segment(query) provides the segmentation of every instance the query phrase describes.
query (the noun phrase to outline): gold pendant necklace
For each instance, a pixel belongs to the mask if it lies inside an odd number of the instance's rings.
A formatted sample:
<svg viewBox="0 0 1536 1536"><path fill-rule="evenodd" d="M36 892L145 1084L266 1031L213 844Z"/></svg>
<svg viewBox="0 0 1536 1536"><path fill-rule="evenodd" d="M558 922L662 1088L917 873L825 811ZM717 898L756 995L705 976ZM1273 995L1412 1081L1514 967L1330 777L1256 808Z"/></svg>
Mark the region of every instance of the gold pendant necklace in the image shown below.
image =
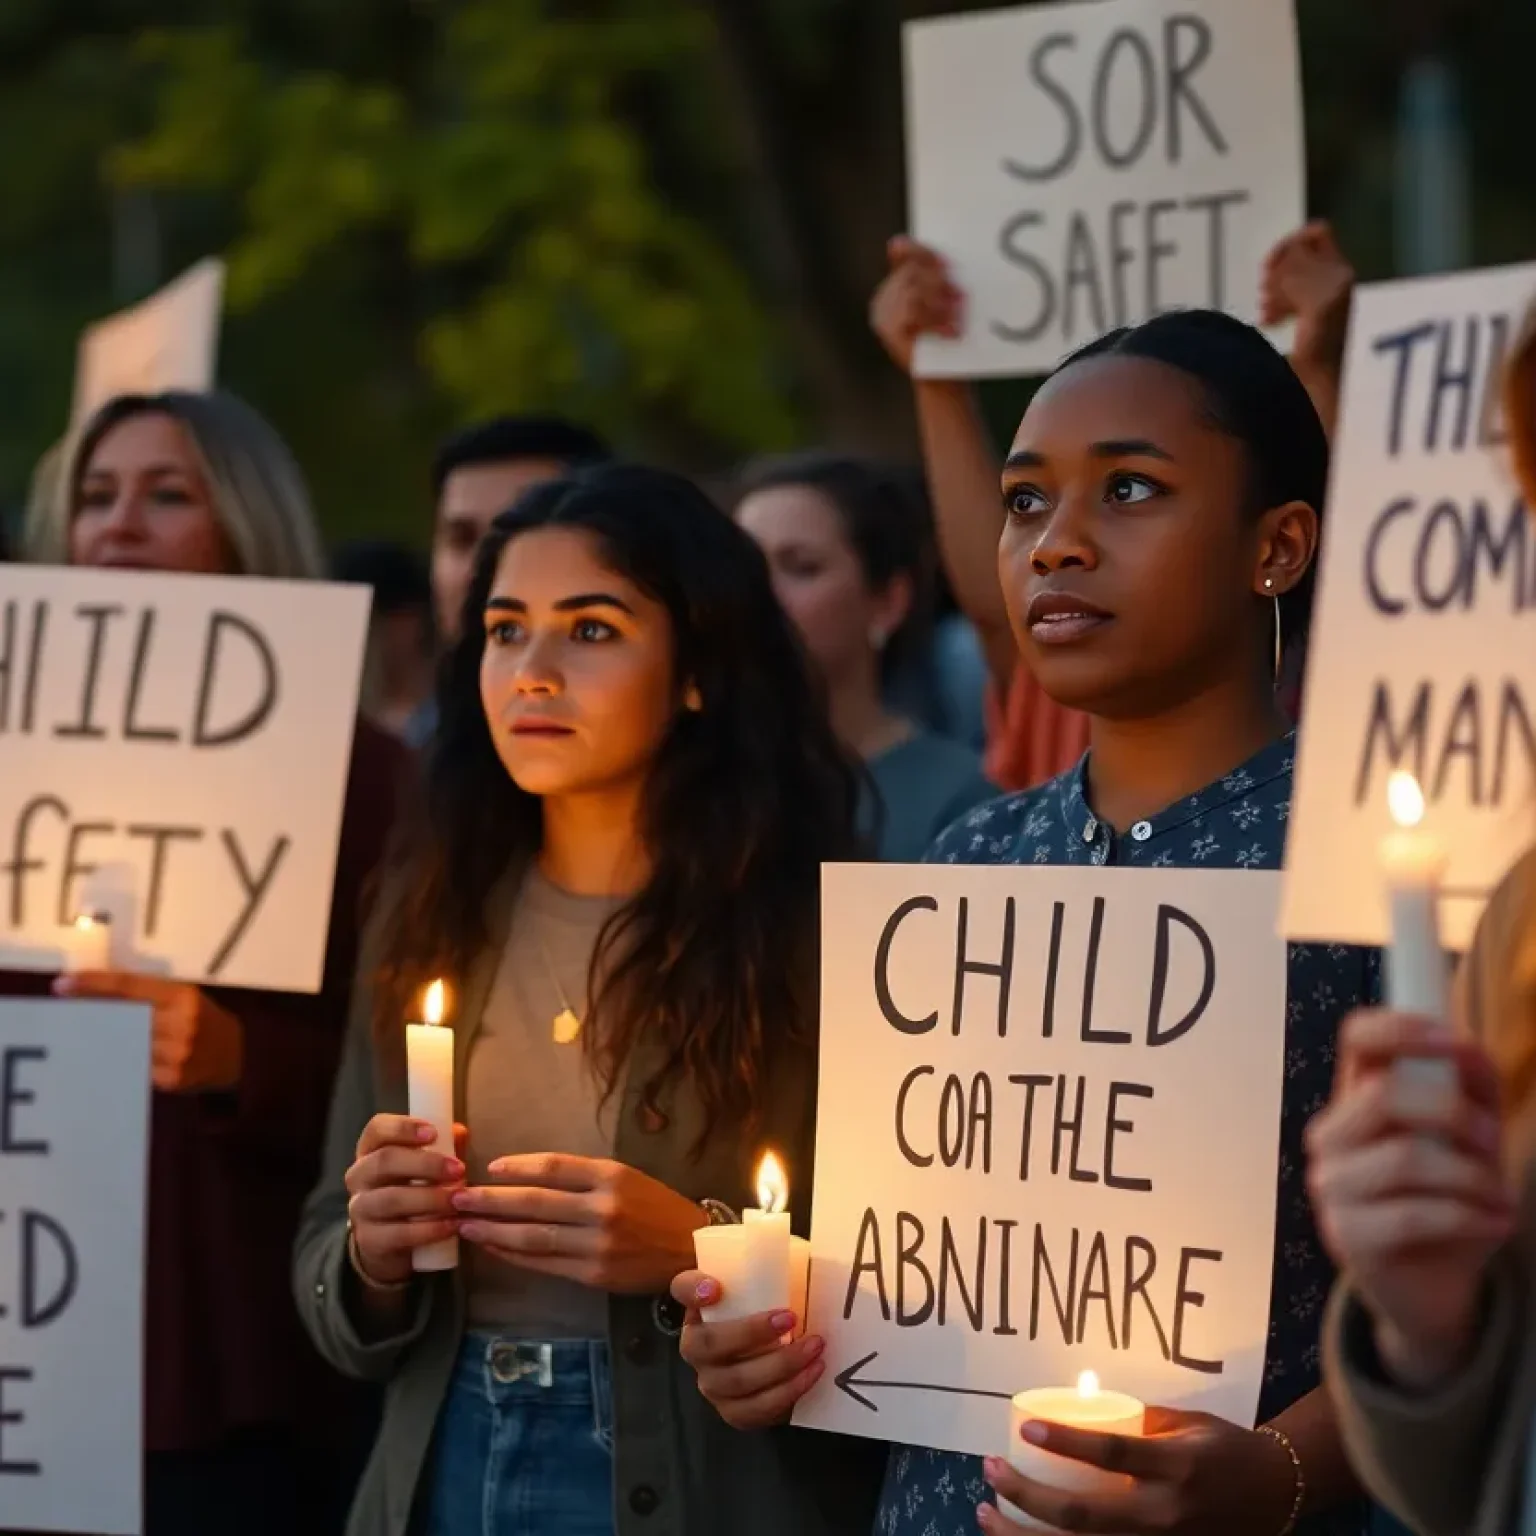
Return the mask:
<svg viewBox="0 0 1536 1536"><path fill-rule="evenodd" d="M535 933L549 978L562 1005L561 1009L552 1020L551 1031L554 1042L560 1045L569 1045L578 1039L583 1026L582 1019L571 1006L555 967L542 933Z"/></svg>

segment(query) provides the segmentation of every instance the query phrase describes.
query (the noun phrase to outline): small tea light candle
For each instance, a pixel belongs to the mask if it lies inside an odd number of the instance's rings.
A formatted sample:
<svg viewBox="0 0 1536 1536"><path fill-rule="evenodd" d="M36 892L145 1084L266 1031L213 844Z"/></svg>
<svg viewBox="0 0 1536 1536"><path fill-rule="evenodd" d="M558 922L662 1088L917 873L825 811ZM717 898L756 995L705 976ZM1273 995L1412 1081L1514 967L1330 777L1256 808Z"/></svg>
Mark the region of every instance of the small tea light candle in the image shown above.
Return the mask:
<svg viewBox="0 0 1536 1536"><path fill-rule="evenodd" d="M1122 1393L1102 1391L1096 1373L1084 1370L1076 1387L1042 1388L1019 1393L1012 1398L1007 1458L1017 1472L1034 1482L1069 1493L1102 1493L1128 1486L1128 1477L1049 1452L1022 1439L1022 1426L1032 1421L1044 1421L1107 1434L1141 1437L1144 1432L1145 1407L1139 1400ZM999 1498L999 1511L1028 1530L1047 1531L1055 1530Z"/></svg>
<svg viewBox="0 0 1536 1536"><path fill-rule="evenodd" d="M112 925L110 915L102 911L77 914L71 926L65 949L65 969L67 973L110 970L112 966Z"/></svg>
<svg viewBox="0 0 1536 1536"><path fill-rule="evenodd" d="M453 1099L454 1065L454 1031L444 1025L445 985L438 979L427 988L423 1005L423 1021L406 1024L409 1115L432 1124L437 1134L429 1149L450 1158L455 1155ZM454 1236L413 1250L413 1268L419 1272L433 1272L455 1268L459 1259L458 1236Z"/></svg>
<svg viewBox="0 0 1536 1536"><path fill-rule="evenodd" d="M766 1312L793 1310L802 1327L808 1290L810 1243L791 1234L787 1176L780 1160L770 1151L764 1154L757 1171L758 1207L745 1209L741 1225L709 1226L694 1232L696 1259L699 1269L722 1286L723 1300L700 1310L705 1322L738 1320Z"/></svg>

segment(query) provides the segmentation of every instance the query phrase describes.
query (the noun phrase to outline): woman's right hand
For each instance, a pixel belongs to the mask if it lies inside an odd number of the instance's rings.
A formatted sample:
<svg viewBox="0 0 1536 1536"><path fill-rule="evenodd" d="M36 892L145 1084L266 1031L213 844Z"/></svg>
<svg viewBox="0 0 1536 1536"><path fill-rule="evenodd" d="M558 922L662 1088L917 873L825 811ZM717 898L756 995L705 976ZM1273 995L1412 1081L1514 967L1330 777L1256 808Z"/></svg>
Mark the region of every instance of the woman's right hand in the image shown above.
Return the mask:
<svg viewBox="0 0 1536 1536"><path fill-rule="evenodd" d="M672 1299L687 1310L680 1346L682 1356L696 1371L700 1392L728 1425L739 1430L756 1430L788 1422L795 1405L821 1377L825 1369L823 1340L812 1334L784 1344L798 1323L792 1312L766 1313L737 1321L705 1323L699 1308L720 1302L724 1289L713 1279L693 1270L678 1274L671 1287Z"/></svg>
<svg viewBox="0 0 1536 1536"><path fill-rule="evenodd" d="M354 1262L360 1265L362 1279L382 1285L399 1284L413 1277L413 1250L455 1235L459 1225L450 1200L465 1178L465 1165L458 1159L428 1149L436 1134L431 1124L406 1116L378 1113L368 1123L359 1140L354 1161L345 1177L355 1249ZM457 1147L463 1149L465 1134L463 1126L454 1127Z"/></svg>
<svg viewBox="0 0 1536 1536"><path fill-rule="evenodd" d="M1456 1369L1473 1343L1487 1262L1513 1230L1513 1210L1502 1168L1498 1083L1493 1065L1477 1045L1428 1020L1372 1009L1349 1017L1339 1036L1339 1059L1332 1101L1308 1126L1309 1188L1321 1236L1373 1319L1377 1350L1386 1369L1405 1386L1430 1386ZM1395 1069L1404 1063L1430 1059L1450 1068L1444 1092L1420 1090Z"/></svg>
<svg viewBox="0 0 1536 1536"><path fill-rule="evenodd" d="M890 271L874 294L870 308L870 324L897 367L910 375L916 341L924 333L958 338L963 327L964 295L951 280L945 262L936 252L904 235L892 238L886 247Z"/></svg>

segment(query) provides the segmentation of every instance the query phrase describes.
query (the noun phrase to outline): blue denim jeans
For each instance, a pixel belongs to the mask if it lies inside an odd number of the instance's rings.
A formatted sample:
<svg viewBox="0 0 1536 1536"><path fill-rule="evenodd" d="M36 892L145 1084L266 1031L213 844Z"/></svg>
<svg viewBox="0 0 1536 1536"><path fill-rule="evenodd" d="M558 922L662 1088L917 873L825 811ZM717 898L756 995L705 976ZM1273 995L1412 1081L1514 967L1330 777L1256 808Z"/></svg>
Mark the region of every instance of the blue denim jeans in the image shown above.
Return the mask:
<svg viewBox="0 0 1536 1536"><path fill-rule="evenodd" d="M435 1435L426 1536L613 1536L612 1483L612 1397L608 1348L603 1342L530 1343L471 1332L465 1337Z"/></svg>

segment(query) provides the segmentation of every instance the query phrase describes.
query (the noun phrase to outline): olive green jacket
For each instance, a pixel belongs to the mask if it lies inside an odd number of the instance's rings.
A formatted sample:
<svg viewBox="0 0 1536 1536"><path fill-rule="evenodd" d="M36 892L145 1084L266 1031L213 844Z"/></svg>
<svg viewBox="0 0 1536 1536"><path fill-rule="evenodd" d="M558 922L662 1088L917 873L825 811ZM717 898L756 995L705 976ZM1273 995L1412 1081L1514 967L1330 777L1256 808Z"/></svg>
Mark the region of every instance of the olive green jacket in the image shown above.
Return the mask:
<svg viewBox="0 0 1536 1536"><path fill-rule="evenodd" d="M665 1297L612 1295L609 1304L609 1340L612 1352L615 1530L626 1536L870 1536L886 1452L885 1445L789 1428L742 1434L727 1427L703 1399L677 1345L678 1313ZM405 1327L394 1337L365 1341L356 1327L356 1279L347 1260L345 1175L366 1122L378 1111L406 1112L404 1084L384 1081L371 1044L371 988L360 980L330 1115L320 1181L306 1205L295 1246L294 1283L300 1314L320 1351L340 1372L384 1386L383 1420L349 1519L347 1536L405 1536L420 1526L414 1517L427 1481L432 1438L464 1332L464 1300L458 1272L420 1278ZM616 1132L615 1157L694 1199L713 1196L737 1208L750 1202L748 1179L760 1147L717 1136L697 1160L691 1154L699 1119L686 1105L675 1105L659 1130L642 1126L637 1093L650 1062L635 1061ZM781 1149L794 1176L795 1228L804 1231L810 1207L816 1090L814 1038L806 1047L783 1051L767 1088L761 1140ZM515 882L507 881L492 902L491 941L459 993L454 1092L461 1120L468 1055L494 979L514 906ZM370 977L377 943L365 946L362 979Z"/></svg>

